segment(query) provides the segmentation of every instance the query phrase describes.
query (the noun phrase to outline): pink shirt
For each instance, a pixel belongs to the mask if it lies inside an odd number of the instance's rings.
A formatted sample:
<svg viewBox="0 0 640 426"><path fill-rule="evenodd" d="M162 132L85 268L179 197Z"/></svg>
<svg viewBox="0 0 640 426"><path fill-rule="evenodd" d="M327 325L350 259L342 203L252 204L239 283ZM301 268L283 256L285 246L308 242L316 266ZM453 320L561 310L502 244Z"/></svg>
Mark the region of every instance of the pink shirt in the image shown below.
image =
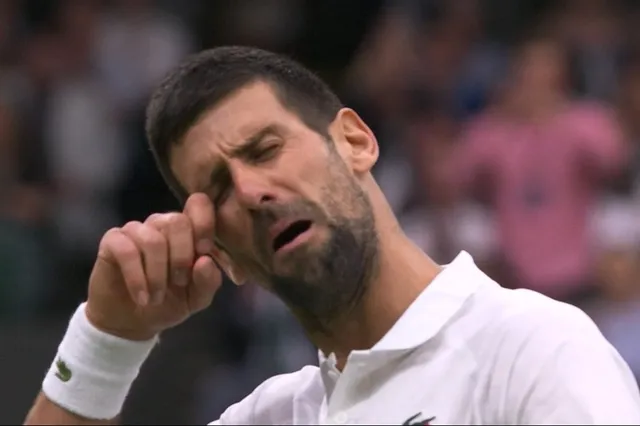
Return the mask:
<svg viewBox="0 0 640 426"><path fill-rule="evenodd" d="M624 160L624 147L620 130L611 112L597 104L573 103L544 123L519 122L493 114L485 114L472 121L449 167L457 187L468 191L481 175L488 177L497 217L501 249L520 281L520 286L532 288L551 295L565 295L588 278L591 271L590 237L588 227L592 198L596 195L598 177L619 170Z"/></svg>

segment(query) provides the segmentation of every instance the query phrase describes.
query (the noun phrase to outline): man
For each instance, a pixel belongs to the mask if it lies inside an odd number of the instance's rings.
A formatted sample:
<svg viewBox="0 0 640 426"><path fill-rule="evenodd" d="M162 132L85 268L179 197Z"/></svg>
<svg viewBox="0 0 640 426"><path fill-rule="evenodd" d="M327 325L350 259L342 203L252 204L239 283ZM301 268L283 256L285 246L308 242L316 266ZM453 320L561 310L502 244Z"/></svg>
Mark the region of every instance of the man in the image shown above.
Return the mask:
<svg viewBox="0 0 640 426"><path fill-rule="evenodd" d="M327 86L299 65L274 54L250 48L228 47L203 52L183 64L157 88L148 108L147 132L160 169L179 197L186 200L183 213L154 214L143 223L133 222L105 233L89 283L89 298L74 314L36 403L27 417L26 424L107 424L116 418L144 360L163 331L209 305L222 279L216 264L238 285L253 279L282 298L305 327L310 338L320 349L320 365L268 379L244 400L229 408L215 424L438 424L640 423L640 400L636 384L626 365L582 311L531 292L504 290L476 268L470 256L462 252L449 266L439 267L405 237L370 172L379 155L375 136L353 110L344 107Z"/></svg>
<svg viewBox="0 0 640 426"><path fill-rule="evenodd" d="M503 99L470 122L440 176L452 192L464 193L482 187L495 212L497 239L505 269L505 284L532 289L554 298L579 304L592 297L595 289L593 278L595 257L589 225L596 198L607 181L619 174L628 160L624 138L613 113L603 105L572 98L569 91L566 54L557 40L535 37L522 43L514 55L510 75L504 87Z"/></svg>

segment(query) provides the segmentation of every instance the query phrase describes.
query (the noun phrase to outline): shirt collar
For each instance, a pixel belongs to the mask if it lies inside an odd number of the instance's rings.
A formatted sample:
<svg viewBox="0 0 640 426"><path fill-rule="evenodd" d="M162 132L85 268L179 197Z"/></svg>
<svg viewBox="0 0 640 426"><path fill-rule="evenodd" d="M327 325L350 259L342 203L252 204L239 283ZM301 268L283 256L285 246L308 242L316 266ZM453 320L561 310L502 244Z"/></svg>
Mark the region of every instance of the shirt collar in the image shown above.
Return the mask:
<svg viewBox="0 0 640 426"><path fill-rule="evenodd" d="M443 269L407 309L380 341L369 350L361 351L354 351L354 353L367 353L405 351L415 348L425 343L437 334L462 307L467 300L488 277L478 269L470 255L463 250L450 264L444 266ZM320 365L335 365L335 356L325 357L322 351L318 351L319 355Z"/></svg>

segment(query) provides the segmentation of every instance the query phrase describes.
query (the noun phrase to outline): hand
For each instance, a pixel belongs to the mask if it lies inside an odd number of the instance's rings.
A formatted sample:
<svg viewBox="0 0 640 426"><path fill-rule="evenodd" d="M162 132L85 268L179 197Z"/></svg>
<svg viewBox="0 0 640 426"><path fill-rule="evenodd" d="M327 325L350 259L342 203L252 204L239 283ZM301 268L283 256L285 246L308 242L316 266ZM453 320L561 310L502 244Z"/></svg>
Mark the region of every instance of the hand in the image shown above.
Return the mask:
<svg viewBox="0 0 640 426"><path fill-rule="evenodd" d="M131 222L120 228L113 228L104 235L90 279L86 314L92 324L107 333L131 340L147 340L159 333L184 321L191 315L209 306L222 280L221 274L212 257L217 255L213 239L215 223L214 209L208 197L203 194L194 194L187 201L183 213L153 214L144 223Z"/></svg>

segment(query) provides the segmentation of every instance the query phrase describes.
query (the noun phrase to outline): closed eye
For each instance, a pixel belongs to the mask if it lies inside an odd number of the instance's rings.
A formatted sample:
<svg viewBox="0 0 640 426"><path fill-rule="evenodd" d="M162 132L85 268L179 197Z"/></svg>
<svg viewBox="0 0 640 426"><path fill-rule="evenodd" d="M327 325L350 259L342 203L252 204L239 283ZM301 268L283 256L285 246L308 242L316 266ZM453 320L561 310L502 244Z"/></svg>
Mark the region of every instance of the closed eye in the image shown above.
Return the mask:
<svg viewBox="0 0 640 426"><path fill-rule="evenodd" d="M255 162L259 162L266 161L273 159L277 154L281 146L277 144L274 144L258 150L251 155L251 160Z"/></svg>
<svg viewBox="0 0 640 426"><path fill-rule="evenodd" d="M256 164L268 162L276 157L279 152L281 147L281 143L264 144L259 147L252 147L252 149L246 149L240 153L236 156L243 158L245 162ZM215 182L212 186L214 189L212 197L216 206L220 205L225 201L232 189L233 184L231 175L228 169L223 169L214 174L210 181Z"/></svg>

